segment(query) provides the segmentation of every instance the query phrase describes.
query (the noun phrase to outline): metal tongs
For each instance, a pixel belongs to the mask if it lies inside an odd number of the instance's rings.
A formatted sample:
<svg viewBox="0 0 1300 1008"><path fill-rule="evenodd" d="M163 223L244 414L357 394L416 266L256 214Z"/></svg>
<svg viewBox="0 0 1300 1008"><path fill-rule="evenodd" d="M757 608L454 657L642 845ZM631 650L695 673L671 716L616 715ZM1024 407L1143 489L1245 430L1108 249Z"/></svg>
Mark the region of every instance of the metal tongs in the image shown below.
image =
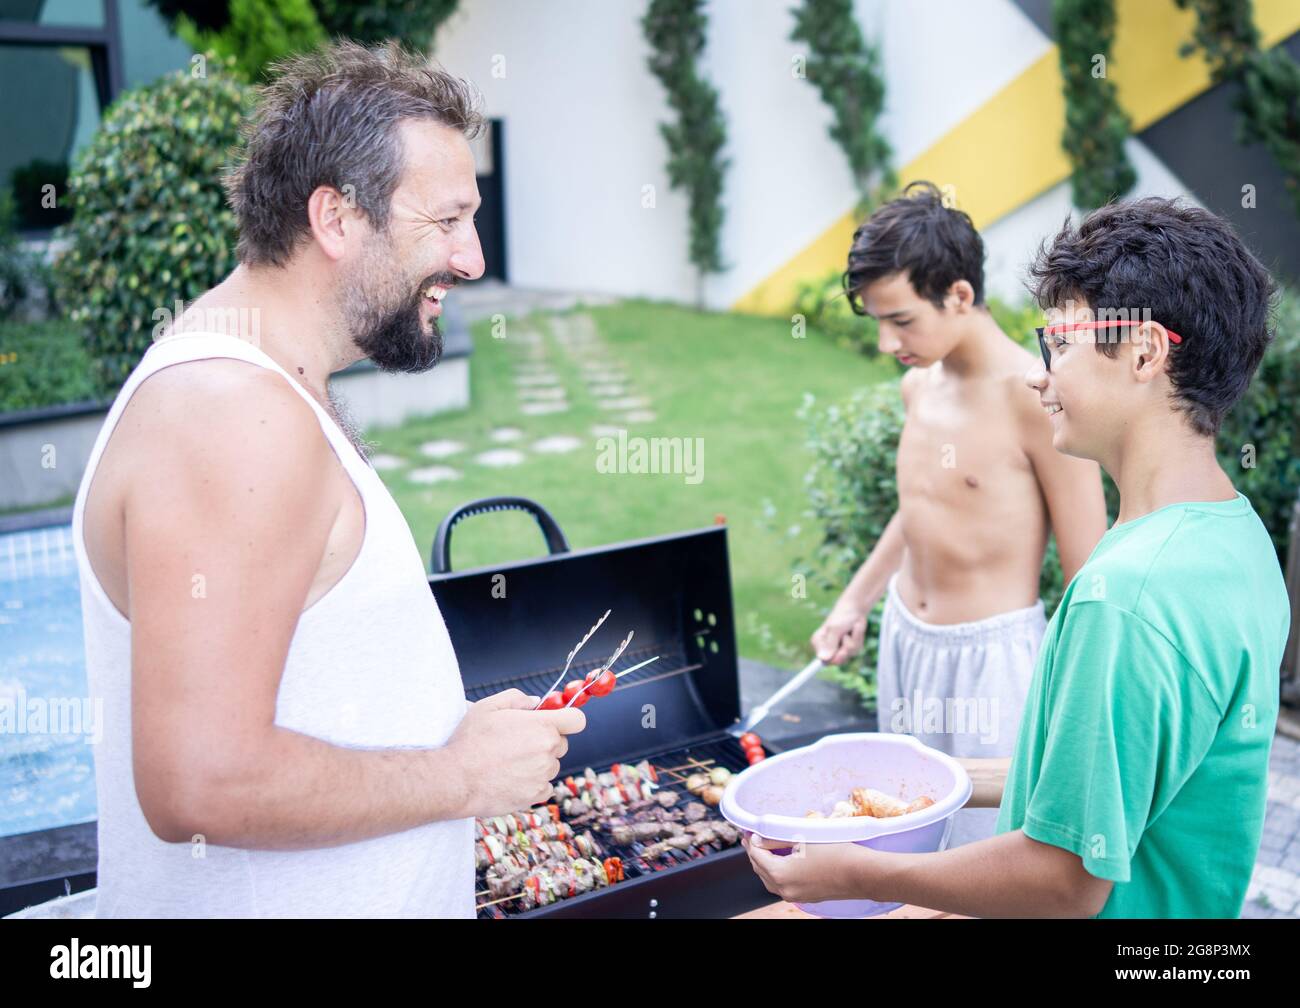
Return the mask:
<svg viewBox="0 0 1300 1008"><path fill-rule="evenodd" d="M564 667L557 679L541 698L533 709L537 710L547 695L555 691L568 673L576 655L610 615L613 610L607 610L568 654ZM598 667L600 671L610 670L615 661L625 652L633 637L635 631L629 631L627 635L608 659ZM646 666L657 660L660 656L655 656L615 674L616 679ZM577 698L586 693L594 680L587 679L582 687L563 707L570 707Z"/></svg>
<svg viewBox="0 0 1300 1008"><path fill-rule="evenodd" d="M622 654L631 642L634 631L629 631L628 635L609 658L599 666L599 671L611 670L612 665ZM615 680L646 666L659 659L658 655L614 674ZM581 689L565 704L564 708L571 707L578 698L588 692L595 680L588 678Z"/></svg>
<svg viewBox="0 0 1300 1008"><path fill-rule="evenodd" d="M753 708L745 719L729 728L727 733L737 737L751 730L769 715L771 709L787 696L798 689L824 667L824 663L819 659L815 659L788 681L763 703Z"/></svg>
<svg viewBox="0 0 1300 1008"><path fill-rule="evenodd" d="M556 688L564 679L567 674L575 656L584 645L596 632L609 616L612 610L607 610L574 647L569 653L562 671L552 687L543 694L534 710L538 709L541 703L549 693L554 692Z"/></svg>

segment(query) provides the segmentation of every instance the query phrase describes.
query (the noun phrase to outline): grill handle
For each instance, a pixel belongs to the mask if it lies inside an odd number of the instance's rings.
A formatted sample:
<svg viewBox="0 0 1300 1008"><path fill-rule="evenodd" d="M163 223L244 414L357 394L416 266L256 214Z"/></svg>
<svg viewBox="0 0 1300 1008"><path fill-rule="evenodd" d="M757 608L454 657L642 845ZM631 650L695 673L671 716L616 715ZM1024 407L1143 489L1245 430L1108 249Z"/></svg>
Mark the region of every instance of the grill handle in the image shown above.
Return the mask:
<svg viewBox="0 0 1300 1008"><path fill-rule="evenodd" d="M472 516L492 512L519 510L527 512L535 519L543 534L550 554L568 553L570 548L556 521L544 507L530 499L519 497L489 497L472 501L457 507L444 518L436 530L431 557L432 574L445 574L451 571L450 547L452 529L461 521Z"/></svg>

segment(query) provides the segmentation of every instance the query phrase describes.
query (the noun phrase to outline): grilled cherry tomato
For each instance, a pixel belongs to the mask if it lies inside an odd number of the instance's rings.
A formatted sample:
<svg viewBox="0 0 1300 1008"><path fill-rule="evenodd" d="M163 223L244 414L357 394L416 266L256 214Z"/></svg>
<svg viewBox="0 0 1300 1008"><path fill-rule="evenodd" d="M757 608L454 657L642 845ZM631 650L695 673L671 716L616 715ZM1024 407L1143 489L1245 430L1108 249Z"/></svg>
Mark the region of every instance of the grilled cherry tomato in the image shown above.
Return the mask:
<svg viewBox="0 0 1300 1008"><path fill-rule="evenodd" d="M539 709L546 710L553 710L561 708L564 702L562 695L557 692L553 691L548 693L541 703Z"/></svg>
<svg viewBox="0 0 1300 1008"><path fill-rule="evenodd" d="M605 696L612 692L616 684L616 675L607 669L601 671L590 687L589 692L595 696Z"/></svg>
<svg viewBox="0 0 1300 1008"><path fill-rule="evenodd" d="M590 690L584 690L585 681L575 679L566 684L563 693L563 701L566 706L572 702L573 707L582 707L590 697Z"/></svg>
<svg viewBox="0 0 1300 1008"><path fill-rule="evenodd" d="M751 732L746 732L740 736L739 741L742 748L748 749L762 746L762 742L759 736Z"/></svg>
<svg viewBox="0 0 1300 1008"><path fill-rule="evenodd" d="M765 755L761 749L751 749L746 751L747 762L752 766L766 759Z"/></svg>

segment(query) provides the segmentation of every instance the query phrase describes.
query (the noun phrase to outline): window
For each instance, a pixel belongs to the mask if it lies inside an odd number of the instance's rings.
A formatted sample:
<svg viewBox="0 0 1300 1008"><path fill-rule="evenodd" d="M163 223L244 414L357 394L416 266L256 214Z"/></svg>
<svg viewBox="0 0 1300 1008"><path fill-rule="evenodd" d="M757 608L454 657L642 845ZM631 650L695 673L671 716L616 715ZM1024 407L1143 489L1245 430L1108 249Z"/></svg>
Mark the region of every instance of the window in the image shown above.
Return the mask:
<svg viewBox="0 0 1300 1008"><path fill-rule="evenodd" d="M19 229L30 232L46 232L67 219L68 211L63 202L69 165L77 151L88 143L98 127L103 110L123 86L117 0L0 0L0 91L6 98L0 105L0 185L11 189L15 199Z"/></svg>

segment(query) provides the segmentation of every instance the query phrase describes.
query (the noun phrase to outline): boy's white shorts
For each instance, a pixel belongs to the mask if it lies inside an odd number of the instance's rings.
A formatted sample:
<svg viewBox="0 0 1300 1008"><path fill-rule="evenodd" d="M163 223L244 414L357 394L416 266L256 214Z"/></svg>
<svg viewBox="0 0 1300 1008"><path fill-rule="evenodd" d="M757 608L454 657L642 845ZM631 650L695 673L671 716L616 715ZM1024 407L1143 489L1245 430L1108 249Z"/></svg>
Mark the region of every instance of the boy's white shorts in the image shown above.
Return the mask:
<svg viewBox="0 0 1300 1008"><path fill-rule="evenodd" d="M954 756L980 758L1013 756L1021 717L1046 626L1045 609L1041 599L1029 608L1005 612L977 621L945 625L926 623L909 612L896 589L897 573L890 580L882 619L877 672L879 731L911 733L922 743ZM951 847L994 836L999 809L963 809L953 816L947 846Z"/></svg>

